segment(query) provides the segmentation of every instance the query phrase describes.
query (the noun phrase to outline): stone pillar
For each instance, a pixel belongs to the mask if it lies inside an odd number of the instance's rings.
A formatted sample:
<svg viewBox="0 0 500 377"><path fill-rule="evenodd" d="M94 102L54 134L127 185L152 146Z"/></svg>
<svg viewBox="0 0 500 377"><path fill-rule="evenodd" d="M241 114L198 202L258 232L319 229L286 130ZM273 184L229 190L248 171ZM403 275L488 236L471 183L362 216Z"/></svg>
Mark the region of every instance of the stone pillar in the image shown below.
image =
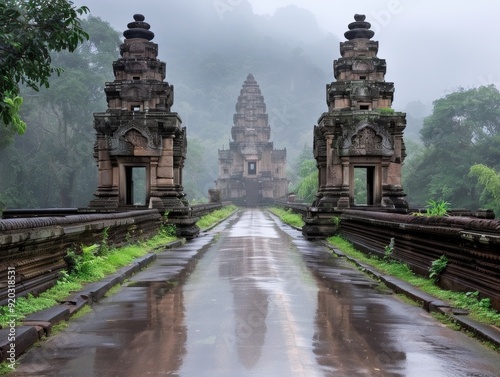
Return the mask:
<svg viewBox="0 0 500 377"><path fill-rule="evenodd" d="M173 145L173 136L163 137L163 148L161 156L158 163L157 174L157 183L158 187L165 188L174 186L174 171L173 164L174 166Z"/></svg>
<svg viewBox="0 0 500 377"><path fill-rule="evenodd" d="M95 198L89 204L89 209L97 209L99 208L107 210L117 207L119 199L118 196L118 190L117 185L114 185L115 177L113 166L108 151L107 139L106 139L105 135L98 135L96 143L98 166L98 185L97 190L94 194Z"/></svg>
<svg viewBox="0 0 500 377"><path fill-rule="evenodd" d="M97 141L98 151L98 186L102 188L111 188L113 184L113 171L111 161L108 153L106 137L100 136Z"/></svg>

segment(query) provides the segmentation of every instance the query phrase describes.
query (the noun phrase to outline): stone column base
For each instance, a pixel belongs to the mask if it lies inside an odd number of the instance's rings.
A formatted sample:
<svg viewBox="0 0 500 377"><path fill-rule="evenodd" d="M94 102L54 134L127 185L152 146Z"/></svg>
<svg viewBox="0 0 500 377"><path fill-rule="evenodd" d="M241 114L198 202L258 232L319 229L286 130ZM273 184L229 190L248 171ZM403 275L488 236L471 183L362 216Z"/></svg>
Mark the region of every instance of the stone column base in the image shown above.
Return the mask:
<svg viewBox="0 0 500 377"><path fill-rule="evenodd" d="M198 236L200 229L196 224L200 217L193 216L192 213L191 208L187 207L176 207L168 210L168 222L176 226L176 236L181 238L192 239Z"/></svg>
<svg viewBox="0 0 500 377"><path fill-rule="evenodd" d="M325 239L338 233L339 223L336 219L340 216L340 212L330 209L314 207L309 207L306 216L303 217L304 225L302 228L302 233L306 239L310 240L319 239Z"/></svg>

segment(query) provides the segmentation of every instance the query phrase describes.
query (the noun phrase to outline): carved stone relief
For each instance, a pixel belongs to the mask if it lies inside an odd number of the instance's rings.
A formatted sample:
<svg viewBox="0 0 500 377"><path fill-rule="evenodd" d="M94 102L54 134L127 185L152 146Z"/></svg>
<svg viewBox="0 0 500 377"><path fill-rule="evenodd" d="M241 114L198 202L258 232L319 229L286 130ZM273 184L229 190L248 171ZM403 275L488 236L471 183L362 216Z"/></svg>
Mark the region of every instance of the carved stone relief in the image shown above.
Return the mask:
<svg viewBox="0 0 500 377"><path fill-rule="evenodd" d="M345 133L340 141L341 145L340 155L344 156L353 155L373 155L392 156L394 153L394 149L390 134L386 131L377 125L364 122L355 129Z"/></svg>
<svg viewBox="0 0 500 377"><path fill-rule="evenodd" d="M107 136L108 147L110 155L134 155L134 150L136 147L148 151L147 153L151 155L161 155L162 141L159 135L151 133L148 127L135 124L130 126L120 130L111 136Z"/></svg>
<svg viewBox="0 0 500 377"><path fill-rule="evenodd" d="M134 129L133 128L124 135L124 139L135 147L142 148L147 148L148 146L148 140L138 131Z"/></svg>

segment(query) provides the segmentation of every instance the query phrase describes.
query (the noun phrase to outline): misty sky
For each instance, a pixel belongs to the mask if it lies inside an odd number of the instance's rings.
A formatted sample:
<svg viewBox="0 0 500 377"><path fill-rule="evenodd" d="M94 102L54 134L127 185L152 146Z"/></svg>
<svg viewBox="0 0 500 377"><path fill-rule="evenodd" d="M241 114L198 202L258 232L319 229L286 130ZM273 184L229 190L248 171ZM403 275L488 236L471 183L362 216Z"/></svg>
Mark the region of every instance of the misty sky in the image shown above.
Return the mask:
<svg viewBox="0 0 500 377"><path fill-rule="evenodd" d="M396 90L394 107L398 110L403 110L408 102L419 100L427 104L461 86L467 88L493 83L500 84L500 49L497 35L500 31L497 26L500 9L500 0L478 0L474 1L454 0L340 0L248 0L255 14L272 15L276 9L293 4L312 12L321 28L336 35L342 40L348 23L352 21L354 13L364 13L376 32L374 39L380 42L379 57L386 59L388 67L386 79L395 83ZM177 16L168 11L173 0L145 0L141 2L134 0L76 0L75 5L87 5L91 10L92 14L110 22L116 30L124 30L133 13L143 13L156 33L175 33L169 26L168 19ZM222 22L227 14L246 5L246 0L182 0L196 8L202 1L204 12L215 12ZM297 19L297 26L303 20ZM326 64L331 67L331 61Z"/></svg>

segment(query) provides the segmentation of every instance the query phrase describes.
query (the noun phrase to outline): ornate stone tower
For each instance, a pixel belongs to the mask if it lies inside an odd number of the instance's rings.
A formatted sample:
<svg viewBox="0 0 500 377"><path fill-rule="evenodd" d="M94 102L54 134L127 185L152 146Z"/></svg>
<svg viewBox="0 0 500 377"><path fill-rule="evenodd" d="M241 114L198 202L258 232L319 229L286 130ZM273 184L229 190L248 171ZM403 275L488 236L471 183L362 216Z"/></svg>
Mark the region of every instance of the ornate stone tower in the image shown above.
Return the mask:
<svg viewBox="0 0 500 377"><path fill-rule="evenodd" d="M378 42L370 40L374 34L364 15L354 15L355 21L349 24L349 29L345 34L347 41L340 43L341 58L335 61L333 66L336 82L327 85L326 96L328 111L321 116L314 130L314 152L319 172L319 187L315 206L340 209L356 206L366 206L397 210L405 210L407 205L401 182L401 169L405 154L403 131L406 126L406 114L391 109L394 92L394 83L385 82L386 61L377 57Z"/></svg>
<svg viewBox="0 0 500 377"><path fill-rule="evenodd" d="M129 29L123 33L125 39L120 48L121 58L113 63L115 81L104 84L108 107L107 112L94 114L94 125L97 135L94 155L98 163L98 186L95 198L88 207L99 210L122 210L148 207L162 209L183 206L182 172L186 151L186 132L177 113L170 111L173 101L173 87L164 81L166 74L166 63L157 59L158 45L152 42L154 34L142 15L134 15L134 21L127 25Z"/></svg>
<svg viewBox="0 0 500 377"><path fill-rule="evenodd" d="M221 192L223 200L230 200L239 205L255 206L270 203L273 199L283 197L287 194L288 186L288 181L286 177L286 149L282 150L273 149L273 142L269 142L271 129L268 123L268 116L265 103L258 84L251 73L249 74L242 87L236 106L236 112L233 119L234 125L231 130L233 140L230 144L229 150L219 150L219 177L217 181L217 187Z"/></svg>
<svg viewBox="0 0 500 377"><path fill-rule="evenodd" d="M385 82L386 61L377 57L379 43L370 39L375 35L364 15L354 15L355 21L349 24L349 30L344 34L347 40L340 43L341 58L333 62L333 68L336 81L326 86L326 98L329 111L322 114L314 128L314 154L318 169L318 186L317 198L308 211L302 231L306 238L323 238L332 234L337 230L331 218L345 209L352 208L404 212L408 209L401 182L401 170L405 155L403 132L406 126L406 114L392 110L394 83Z"/></svg>

